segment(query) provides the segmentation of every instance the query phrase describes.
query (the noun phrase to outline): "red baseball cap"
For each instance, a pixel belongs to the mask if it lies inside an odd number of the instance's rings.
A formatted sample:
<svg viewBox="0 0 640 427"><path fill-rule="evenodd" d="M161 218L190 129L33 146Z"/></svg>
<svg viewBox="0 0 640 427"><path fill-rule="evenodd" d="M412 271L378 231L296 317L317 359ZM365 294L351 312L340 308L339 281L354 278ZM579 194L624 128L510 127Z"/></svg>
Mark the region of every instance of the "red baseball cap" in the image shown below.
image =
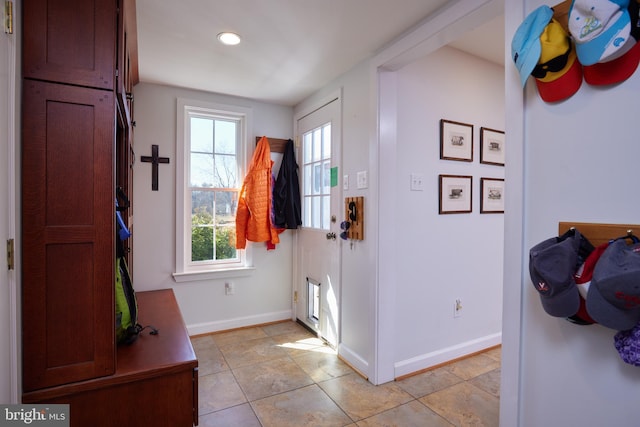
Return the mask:
<svg viewBox="0 0 640 427"><path fill-rule="evenodd" d="M619 83L624 81L634 74L640 62L640 43L636 42L624 55L610 61L597 63L590 66L583 66L584 80L591 85L609 85Z"/></svg>

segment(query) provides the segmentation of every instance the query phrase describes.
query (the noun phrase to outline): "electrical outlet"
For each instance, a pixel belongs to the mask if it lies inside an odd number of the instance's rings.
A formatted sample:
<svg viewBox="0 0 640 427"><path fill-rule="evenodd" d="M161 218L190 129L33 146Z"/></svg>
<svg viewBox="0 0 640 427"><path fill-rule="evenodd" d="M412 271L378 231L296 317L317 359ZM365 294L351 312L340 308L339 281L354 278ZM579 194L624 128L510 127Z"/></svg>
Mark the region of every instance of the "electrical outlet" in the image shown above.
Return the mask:
<svg viewBox="0 0 640 427"><path fill-rule="evenodd" d="M460 317L462 314L462 309L463 307L462 302L460 298L457 298L454 303L454 318Z"/></svg>
<svg viewBox="0 0 640 427"><path fill-rule="evenodd" d="M231 282L225 282L225 295L233 295L235 292L234 284Z"/></svg>

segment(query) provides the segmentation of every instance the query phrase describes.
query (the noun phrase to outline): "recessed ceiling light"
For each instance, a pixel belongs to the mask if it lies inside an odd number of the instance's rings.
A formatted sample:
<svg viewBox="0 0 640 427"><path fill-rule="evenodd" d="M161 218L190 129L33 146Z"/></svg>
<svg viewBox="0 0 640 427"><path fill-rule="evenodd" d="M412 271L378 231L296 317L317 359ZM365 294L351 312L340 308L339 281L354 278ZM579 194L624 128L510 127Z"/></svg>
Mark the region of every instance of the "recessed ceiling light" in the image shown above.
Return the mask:
<svg viewBox="0 0 640 427"><path fill-rule="evenodd" d="M240 43L240 37L238 34L231 32L222 32L217 35L218 40L222 43L226 45L236 45Z"/></svg>

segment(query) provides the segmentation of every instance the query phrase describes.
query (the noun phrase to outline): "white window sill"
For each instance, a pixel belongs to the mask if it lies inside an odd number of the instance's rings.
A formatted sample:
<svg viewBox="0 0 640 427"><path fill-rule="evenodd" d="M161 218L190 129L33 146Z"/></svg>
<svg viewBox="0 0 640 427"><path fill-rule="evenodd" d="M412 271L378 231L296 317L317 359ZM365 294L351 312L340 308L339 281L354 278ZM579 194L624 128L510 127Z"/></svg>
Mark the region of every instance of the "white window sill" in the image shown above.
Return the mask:
<svg viewBox="0 0 640 427"><path fill-rule="evenodd" d="M173 273L174 280L179 283L184 282L198 281L214 279L220 279L238 277L244 277L251 276L255 270L255 267L242 267L238 268L233 268L222 270L207 270Z"/></svg>

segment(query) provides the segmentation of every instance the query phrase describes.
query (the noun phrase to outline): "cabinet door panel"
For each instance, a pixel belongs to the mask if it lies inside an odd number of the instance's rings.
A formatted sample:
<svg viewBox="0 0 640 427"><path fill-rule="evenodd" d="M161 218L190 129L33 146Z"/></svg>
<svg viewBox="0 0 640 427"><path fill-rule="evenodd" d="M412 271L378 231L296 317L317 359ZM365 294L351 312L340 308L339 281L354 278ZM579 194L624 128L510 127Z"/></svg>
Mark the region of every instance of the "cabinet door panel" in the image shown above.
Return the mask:
<svg viewBox="0 0 640 427"><path fill-rule="evenodd" d="M23 36L23 77L113 90L114 86L116 38L116 2L112 0L24 0L23 5L23 17L25 30Z"/></svg>
<svg viewBox="0 0 640 427"><path fill-rule="evenodd" d="M23 98L22 184L23 274L22 319L23 341L23 386L26 391L112 374L115 369L114 307L113 300L114 270L114 152L115 102L113 92L34 81L25 80Z"/></svg>

